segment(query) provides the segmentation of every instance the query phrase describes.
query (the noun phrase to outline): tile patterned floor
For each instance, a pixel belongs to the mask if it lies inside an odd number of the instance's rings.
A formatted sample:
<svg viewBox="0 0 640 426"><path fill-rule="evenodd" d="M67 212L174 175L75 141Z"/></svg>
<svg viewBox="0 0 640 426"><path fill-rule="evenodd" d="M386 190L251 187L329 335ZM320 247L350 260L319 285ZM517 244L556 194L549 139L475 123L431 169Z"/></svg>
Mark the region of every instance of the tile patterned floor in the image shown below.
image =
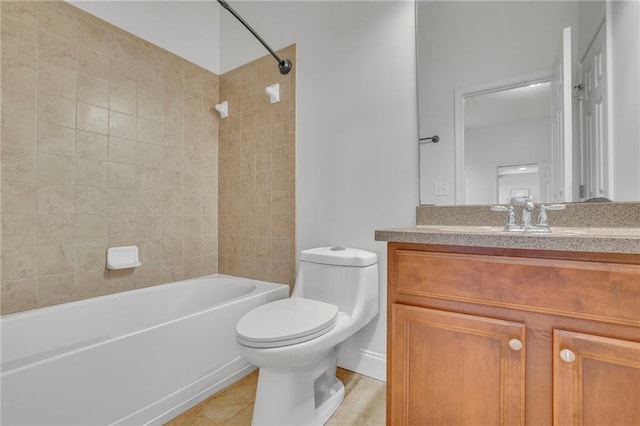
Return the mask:
<svg viewBox="0 0 640 426"><path fill-rule="evenodd" d="M169 422L165 426L250 426L257 381L259 372L255 371L241 380L221 391ZM338 368L337 376L345 386L345 398L342 404L326 425L331 426L385 426L385 401L386 383L346 370Z"/></svg>

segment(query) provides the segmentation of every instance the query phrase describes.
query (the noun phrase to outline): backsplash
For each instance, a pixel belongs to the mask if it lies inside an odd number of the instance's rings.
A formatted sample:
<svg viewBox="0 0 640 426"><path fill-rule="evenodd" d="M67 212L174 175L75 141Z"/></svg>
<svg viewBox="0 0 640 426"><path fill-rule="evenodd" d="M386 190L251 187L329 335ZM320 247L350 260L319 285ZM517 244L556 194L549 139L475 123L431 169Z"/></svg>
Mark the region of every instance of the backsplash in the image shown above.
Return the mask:
<svg viewBox="0 0 640 426"><path fill-rule="evenodd" d="M228 100L230 117L221 120L220 130L219 169L219 268L222 273L293 285L295 280L295 120L296 50L294 45L278 51L278 55L293 61L293 71L286 75L280 74L276 61L268 55L223 74L220 79L220 101ZM264 88L278 82L280 89L280 102L271 104Z"/></svg>
<svg viewBox="0 0 640 426"><path fill-rule="evenodd" d="M92 16L64 2L2 2L2 266L1 277L3 314L183 279L218 272L218 116L212 106L218 102L219 77L214 74ZM143 266L134 270L106 271L105 254L108 246L138 245Z"/></svg>
<svg viewBox="0 0 640 426"><path fill-rule="evenodd" d="M615 203L566 203L566 210L548 211L549 223L550 227L599 228L635 228L640 227L640 203L634 202ZM478 226L503 226L506 222L506 212L495 212L491 210L489 205L476 205L472 206L417 206L416 211L416 225L455 225ZM522 206L515 206L516 222L520 222ZM536 203L536 209L531 219L535 222L539 207Z"/></svg>

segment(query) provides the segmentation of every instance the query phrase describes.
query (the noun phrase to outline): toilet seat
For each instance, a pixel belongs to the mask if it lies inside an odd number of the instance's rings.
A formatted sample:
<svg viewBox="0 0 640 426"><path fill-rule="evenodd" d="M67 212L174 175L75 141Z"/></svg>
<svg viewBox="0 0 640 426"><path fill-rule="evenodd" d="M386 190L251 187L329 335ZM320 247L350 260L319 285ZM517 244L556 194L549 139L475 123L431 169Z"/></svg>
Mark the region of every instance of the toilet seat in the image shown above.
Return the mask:
<svg viewBox="0 0 640 426"><path fill-rule="evenodd" d="M263 348L277 347L291 345L311 340L324 334L331 330L336 324L338 309L336 305L309 299L295 297L276 301L262 305L251 311L241 318L236 327L236 333L237 341L245 346Z"/></svg>

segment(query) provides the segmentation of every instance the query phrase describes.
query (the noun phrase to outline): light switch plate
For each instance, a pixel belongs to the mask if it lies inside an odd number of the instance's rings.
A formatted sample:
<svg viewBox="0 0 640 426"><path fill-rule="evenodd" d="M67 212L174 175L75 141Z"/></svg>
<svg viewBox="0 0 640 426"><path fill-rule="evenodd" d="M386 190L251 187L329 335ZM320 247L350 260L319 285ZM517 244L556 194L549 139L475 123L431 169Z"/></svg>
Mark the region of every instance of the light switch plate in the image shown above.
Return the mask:
<svg viewBox="0 0 640 426"><path fill-rule="evenodd" d="M449 194L449 182L447 181L436 181L434 185L434 195L437 196L448 196Z"/></svg>

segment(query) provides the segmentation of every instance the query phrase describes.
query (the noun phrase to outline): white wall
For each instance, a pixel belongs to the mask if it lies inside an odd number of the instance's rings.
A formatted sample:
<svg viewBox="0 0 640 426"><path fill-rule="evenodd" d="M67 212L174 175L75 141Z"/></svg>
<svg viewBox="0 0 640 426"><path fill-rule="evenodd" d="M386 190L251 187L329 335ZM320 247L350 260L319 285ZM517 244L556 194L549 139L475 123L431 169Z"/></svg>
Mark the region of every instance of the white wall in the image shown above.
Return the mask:
<svg viewBox="0 0 640 426"><path fill-rule="evenodd" d="M71 4L114 25L215 73L220 75L219 56L220 58L219 31L220 7L216 1L175 1L167 0L141 1L137 0L115 1L66 0Z"/></svg>
<svg viewBox="0 0 640 426"><path fill-rule="evenodd" d="M295 43L297 47L297 238L297 250L326 245L354 246L378 253L380 270L381 312L378 318L345 345L340 365L381 379L385 378L386 330L386 243L374 242L374 230L387 227L409 226L415 223L415 207L418 202L418 179L414 4L408 1L340 2L238 2L234 8L276 49ZM225 71L264 54L264 50L226 13L221 18L221 68Z"/></svg>
<svg viewBox="0 0 640 426"><path fill-rule="evenodd" d="M638 24L640 20L640 3L636 1L611 1L612 38L613 104L612 112L614 131L613 137L614 161L614 193L612 197L614 201L640 201L640 29Z"/></svg>
<svg viewBox="0 0 640 426"><path fill-rule="evenodd" d="M418 65L421 71L419 91L420 105L420 137L440 135L440 143L422 145L420 177L422 181L420 199L422 204L455 204L454 135L454 93L456 89L505 80L538 72L551 72L554 57L561 42L562 28L568 25L577 28L577 2L534 1L530 2L457 2L420 2L419 6L419 17ZM434 196L432 182L449 181L450 196Z"/></svg>

